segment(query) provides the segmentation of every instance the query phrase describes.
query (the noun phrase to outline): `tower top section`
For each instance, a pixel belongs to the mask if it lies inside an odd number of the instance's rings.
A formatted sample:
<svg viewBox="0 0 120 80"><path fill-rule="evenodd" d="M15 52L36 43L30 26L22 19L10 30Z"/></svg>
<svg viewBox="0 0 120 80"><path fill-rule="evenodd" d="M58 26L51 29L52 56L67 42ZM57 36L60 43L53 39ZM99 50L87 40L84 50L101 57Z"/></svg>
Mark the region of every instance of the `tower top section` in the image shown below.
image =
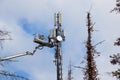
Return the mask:
<svg viewBox="0 0 120 80"><path fill-rule="evenodd" d="M58 26L60 27L62 22L61 15L61 13L60 12L56 13L58 14L54 13L54 25L55 27Z"/></svg>

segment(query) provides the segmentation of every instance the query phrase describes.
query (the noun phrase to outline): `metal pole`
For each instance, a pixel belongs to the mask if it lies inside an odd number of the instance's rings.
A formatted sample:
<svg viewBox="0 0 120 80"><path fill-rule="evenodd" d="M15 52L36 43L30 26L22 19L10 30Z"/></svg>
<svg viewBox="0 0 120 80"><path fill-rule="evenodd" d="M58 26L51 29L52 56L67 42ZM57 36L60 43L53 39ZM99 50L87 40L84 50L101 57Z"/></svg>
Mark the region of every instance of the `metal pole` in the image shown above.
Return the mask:
<svg viewBox="0 0 120 80"><path fill-rule="evenodd" d="M42 46L50 47L50 48L54 47L55 49L55 60L54 61L56 66L57 74L57 80L63 80L62 77L62 52L61 47L62 41L66 40L65 39L64 32L61 27L61 14L60 13L54 14L54 29L51 29L50 31L50 35L48 37L48 42L43 39L40 37L38 37L42 35L40 35L34 39L34 42L40 44Z"/></svg>
<svg viewBox="0 0 120 80"><path fill-rule="evenodd" d="M55 50L56 48L56 53L55 53L57 61L56 64L57 62L57 80L63 80L62 77L62 54L61 45L61 41L56 41L56 46ZM61 28L61 14L59 12L57 15L57 28L56 32L57 36L61 36L62 31Z"/></svg>

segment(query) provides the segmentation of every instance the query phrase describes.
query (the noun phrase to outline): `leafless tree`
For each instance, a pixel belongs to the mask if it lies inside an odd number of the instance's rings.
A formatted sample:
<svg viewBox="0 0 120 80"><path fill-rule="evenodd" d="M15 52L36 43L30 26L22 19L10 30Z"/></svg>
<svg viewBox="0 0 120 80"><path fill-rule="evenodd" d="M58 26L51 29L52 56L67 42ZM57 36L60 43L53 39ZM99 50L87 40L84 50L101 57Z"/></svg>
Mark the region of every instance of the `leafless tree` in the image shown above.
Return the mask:
<svg viewBox="0 0 120 80"><path fill-rule="evenodd" d="M72 80L73 79L72 74L72 65L70 60L68 70L68 79L66 80Z"/></svg>
<svg viewBox="0 0 120 80"><path fill-rule="evenodd" d="M0 70L0 80L29 80L26 78L21 76L14 73L8 72L10 71ZM9 32L5 30L1 30L0 28L0 44L1 48L3 48L2 43L6 40L11 40L10 32ZM4 66L4 62L8 62L9 61L10 62L12 60L9 60L5 61L1 61L0 63L0 67L4 67L3 64Z"/></svg>

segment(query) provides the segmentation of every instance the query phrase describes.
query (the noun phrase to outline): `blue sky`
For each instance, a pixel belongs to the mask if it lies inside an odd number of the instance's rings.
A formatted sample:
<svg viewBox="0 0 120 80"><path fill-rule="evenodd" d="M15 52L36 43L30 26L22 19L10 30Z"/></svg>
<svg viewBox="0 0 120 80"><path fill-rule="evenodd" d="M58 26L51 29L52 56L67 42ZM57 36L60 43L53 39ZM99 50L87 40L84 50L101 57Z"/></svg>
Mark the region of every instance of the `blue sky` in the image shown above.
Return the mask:
<svg viewBox="0 0 120 80"><path fill-rule="evenodd" d="M49 33L50 32L46 30L49 30L45 27L49 25L41 23L35 22L28 22L30 21L24 18L22 19L21 18L18 22L18 25L21 26L22 29L27 33L33 35L37 33L46 35L46 37Z"/></svg>
<svg viewBox="0 0 120 80"><path fill-rule="evenodd" d="M115 4L115 0L70 0L72 1L66 0L0 0L0 28L11 32L11 37L14 39L9 41L4 42L4 48L1 52L1 57L12 55L28 51L32 51L36 45L33 41L33 34L36 33L44 34L47 37L49 33L49 30L53 28L54 22L53 17L54 13L59 12L59 10L62 14L62 28L65 30L66 40L63 44L63 76L64 80L67 79L67 73L69 60L71 57L72 64L75 65L82 65L79 63L83 60L86 53L85 44L87 37L86 17L87 13L90 9L92 7L91 11L92 17L92 21L97 23L96 24L94 28L99 31L97 31L93 33L93 44L95 44L103 40L107 40L101 45L97 46L97 51L101 52L101 56L97 58L96 59L97 67L99 71L101 80L115 80L115 78L113 78L109 75L106 73L116 69L117 67L112 66L109 62L110 58L109 59L109 55L120 52L119 47L117 47L113 46L113 44L116 39L116 38L120 36L119 31L120 29L119 24L120 26L119 20L120 22L119 14L114 13L110 13L110 10L114 8ZM56 78L56 68L53 62L54 58L54 49L45 48L42 50L38 51L35 55L31 56L27 56L15 59L20 61L6 65L6 69L8 68L10 71L18 73L27 77L29 77L33 80L55 80ZM83 75L81 70L74 69L73 72L73 76L75 80L82 80Z"/></svg>

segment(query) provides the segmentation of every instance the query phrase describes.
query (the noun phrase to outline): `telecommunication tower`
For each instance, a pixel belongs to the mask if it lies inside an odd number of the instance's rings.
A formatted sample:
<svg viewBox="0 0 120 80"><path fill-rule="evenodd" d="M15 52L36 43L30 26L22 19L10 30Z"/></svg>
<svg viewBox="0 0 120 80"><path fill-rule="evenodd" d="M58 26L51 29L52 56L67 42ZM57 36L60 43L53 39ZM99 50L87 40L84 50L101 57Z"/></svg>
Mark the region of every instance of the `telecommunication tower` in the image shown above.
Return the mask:
<svg viewBox="0 0 120 80"><path fill-rule="evenodd" d="M62 48L61 50L62 45L62 41L65 41L64 31L61 27L61 13L59 12L56 14L55 12L54 17L54 28L50 30L50 33L48 37L48 38L47 42L45 37L43 36L45 35L37 34L36 33L34 40L33 41L38 44L40 45L36 46L34 50L32 51L34 52L31 52L27 51L27 52L14 55L2 58L0 58L0 61L10 60L11 59L24 56L29 55L34 55L38 48L39 49L43 49L44 45L45 47L54 48L55 48L55 60L54 61L56 66L57 72L57 80L63 80L62 75Z"/></svg>
<svg viewBox="0 0 120 80"><path fill-rule="evenodd" d="M55 12L54 17L54 28L50 30L50 33L48 37L48 41L45 41L44 36L45 35L41 35L39 34L34 38L34 42L39 44L39 45L48 47L53 48L55 48L55 58L54 62L56 66L57 74L57 80L63 80L62 75L62 48L61 50L62 45L62 41L65 41L64 30L60 27L62 26L61 23L61 13L59 12L56 14Z"/></svg>

